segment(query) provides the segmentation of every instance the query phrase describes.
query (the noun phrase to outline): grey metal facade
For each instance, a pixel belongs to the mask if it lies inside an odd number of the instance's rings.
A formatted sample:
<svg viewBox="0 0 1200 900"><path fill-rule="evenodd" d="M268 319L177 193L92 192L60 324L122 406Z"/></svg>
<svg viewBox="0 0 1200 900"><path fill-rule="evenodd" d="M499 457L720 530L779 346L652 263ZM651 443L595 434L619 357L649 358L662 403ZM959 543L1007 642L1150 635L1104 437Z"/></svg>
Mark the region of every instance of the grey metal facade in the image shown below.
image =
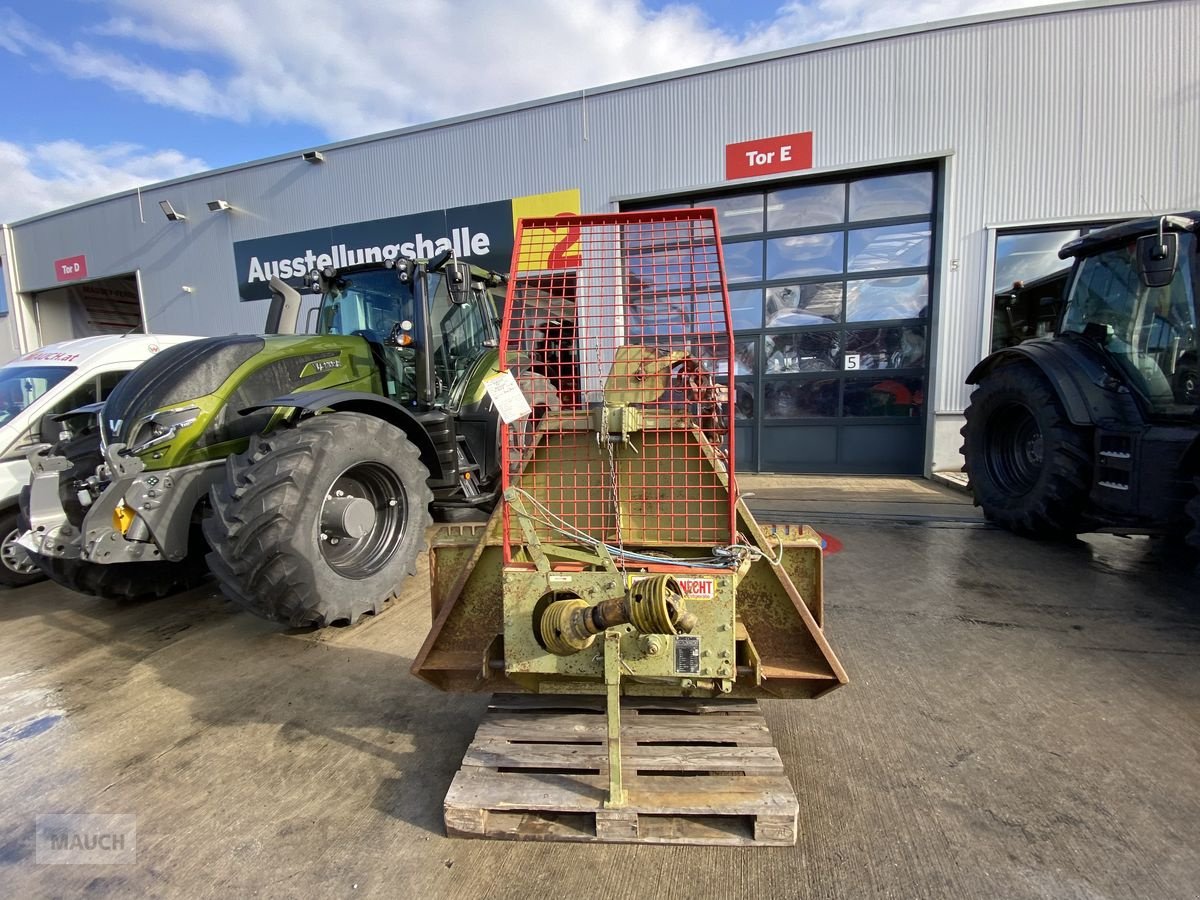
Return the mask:
<svg viewBox="0 0 1200 900"><path fill-rule="evenodd" d="M814 132L814 168L770 179L793 181L821 173L866 169L897 161L929 161L941 174L934 285L937 320L933 337L927 468L957 468L960 417L970 395L963 379L985 350L991 313L991 253L997 226L1120 217L1200 205L1200 1L1079 3L965 20L800 48L323 147L325 163L312 166L295 154L148 187L11 225L4 245L15 345L24 350L40 343L29 295L55 286L54 260L86 253L89 278L138 272L148 325L153 331L201 334L261 330L267 304L238 301L233 243L253 238L567 189L580 189L582 211L611 211L628 199L695 193L725 186L725 145L803 131ZM170 223L157 207L166 199L188 219ZM227 199L234 211L212 214L204 204Z"/></svg>

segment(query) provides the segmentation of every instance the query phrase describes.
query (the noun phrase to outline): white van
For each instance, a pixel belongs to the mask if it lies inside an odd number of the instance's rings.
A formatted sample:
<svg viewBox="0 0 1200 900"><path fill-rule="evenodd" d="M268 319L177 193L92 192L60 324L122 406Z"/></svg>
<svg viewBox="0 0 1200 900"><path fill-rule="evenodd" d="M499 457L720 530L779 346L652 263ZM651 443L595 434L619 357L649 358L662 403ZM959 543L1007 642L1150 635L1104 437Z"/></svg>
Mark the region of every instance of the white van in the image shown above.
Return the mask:
<svg viewBox="0 0 1200 900"><path fill-rule="evenodd" d="M55 441L60 427L50 417L105 399L122 377L164 347L195 339L190 336L129 334L90 337L55 343L29 353L0 368L0 586L15 587L39 580L42 576L15 541L22 534L17 525L20 490L29 483L31 471L25 455L30 444Z"/></svg>

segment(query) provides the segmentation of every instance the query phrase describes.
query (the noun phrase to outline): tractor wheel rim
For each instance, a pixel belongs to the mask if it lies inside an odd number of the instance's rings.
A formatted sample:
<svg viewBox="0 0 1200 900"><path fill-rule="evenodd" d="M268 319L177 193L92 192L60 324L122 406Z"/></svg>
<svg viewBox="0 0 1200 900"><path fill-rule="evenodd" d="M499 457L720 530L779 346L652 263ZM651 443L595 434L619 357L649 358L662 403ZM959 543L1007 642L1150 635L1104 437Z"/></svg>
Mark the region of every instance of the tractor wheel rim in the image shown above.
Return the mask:
<svg viewBox="0 0 1200 900"><path fill-rule="evenodd" d="M368 462L350 466L334 479L325 494L317 524L319 549L326 563L341 576L351 579L364 579L380 571L394 556L407 530L408 518L407 496L402 481L390 467L380 463Z"/></svg>
<svg viewBox="0 0 1200 900"><path fill-rule="evenodd" d="M0 543L0 559L8 570L17 574L24 575L33 574L36 570L36 565L32 562L26 550L16 543L23 532L18 528L9 532Z"/></svg>
<svg viewBox="0 0 1200 900"><path fill-rule="evenodd" d="M1013 494L1024 494L1033 489L1042 473L1045 462L1045 450L1044 437L1032 411L1023 404L1013 403L999 410L992 418L987 441L987 467L993 481L1007 492Z"/></svg>

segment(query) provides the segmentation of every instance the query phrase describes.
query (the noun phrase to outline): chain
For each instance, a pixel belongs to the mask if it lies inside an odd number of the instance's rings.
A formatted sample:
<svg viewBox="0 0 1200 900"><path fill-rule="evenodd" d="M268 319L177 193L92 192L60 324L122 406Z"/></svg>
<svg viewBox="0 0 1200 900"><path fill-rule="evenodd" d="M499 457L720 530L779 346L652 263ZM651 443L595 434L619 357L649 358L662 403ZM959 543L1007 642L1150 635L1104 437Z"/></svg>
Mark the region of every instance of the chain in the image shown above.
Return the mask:
<svg viewBox="0 0 1200 900"><path fill-rule="evenodd" d="M618 546L621 558L625 557L621 524L621 508L613 441L605 439L614 507L615 525Z"/></svg>

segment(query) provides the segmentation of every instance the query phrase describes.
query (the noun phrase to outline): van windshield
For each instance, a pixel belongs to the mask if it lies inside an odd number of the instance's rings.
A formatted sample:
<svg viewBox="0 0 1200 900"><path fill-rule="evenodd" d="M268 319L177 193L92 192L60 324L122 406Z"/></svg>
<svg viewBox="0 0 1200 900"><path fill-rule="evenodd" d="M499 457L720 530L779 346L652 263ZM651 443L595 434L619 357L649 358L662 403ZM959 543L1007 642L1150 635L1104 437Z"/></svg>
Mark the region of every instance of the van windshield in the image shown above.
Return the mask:
<svg viewBox="0 0 1200 900"><path fill-rule="evenodd" d="M65 366L10 366L0 367L0 426L6 425L48 391L68 377L77 368Z"/></svg>

